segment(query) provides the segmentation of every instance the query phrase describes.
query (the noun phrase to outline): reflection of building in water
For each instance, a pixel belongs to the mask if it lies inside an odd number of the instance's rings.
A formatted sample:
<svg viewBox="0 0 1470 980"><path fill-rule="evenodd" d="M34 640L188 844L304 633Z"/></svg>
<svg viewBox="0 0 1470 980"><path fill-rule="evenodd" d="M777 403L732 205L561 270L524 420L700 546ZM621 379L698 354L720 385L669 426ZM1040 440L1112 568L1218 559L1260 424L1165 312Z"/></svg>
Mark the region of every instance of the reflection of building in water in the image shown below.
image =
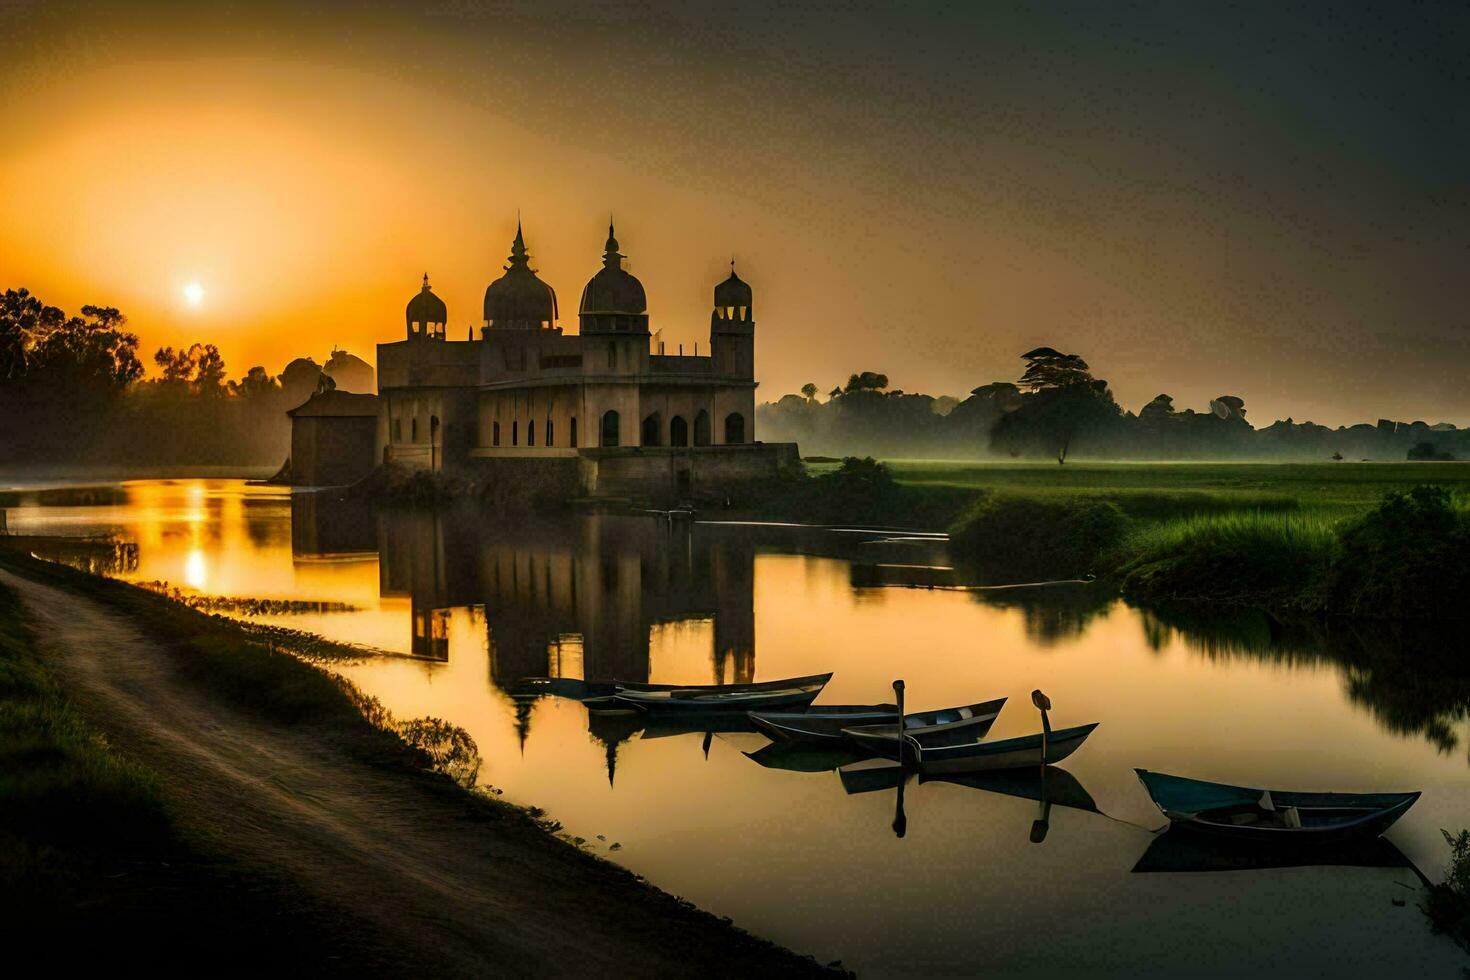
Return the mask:
<svg viewBox="0 0 1470 980"><path fill-rule="evenodd" d="M470 513L401 512L383 515L380 522L380 577L382 594L410 597L415 655L446 658L448 610L457 606L483 606L490 677L496 687L513 695L518 681L526 677L563 676L599 680L649 680L651 631L662 624L701 621L714 624L709 679L718 682L750 681L754 676L753 550L744 536L716 529L675 525L648 517L580 516L554 521L525 518L509 523ZM525 737L530 704L517 704L518 722Z"/></svg>
<svg viewBox="0 0 1470 980"><path fill-rule="evenodd" d="M293 492L290 498L291 516L291 545L294 558L328 557L370 554L379 550L374 515L370 504L361 499L349 498L339 493L324 491L320 492ZM256 532L251 530L251 538L256 539Z"/></svg>
<svg viewBox="0 0 1470 980"><path fill-rule="evenodd" d="M450 601L446 585L448 577L443 523L431 512L409 511L383 517L379 533L380 549L379 576L381 597L402 596L410 599L411 631L411 651L414 656L441 661L448 660L448 624L450 608L457 604Z"/></svg>

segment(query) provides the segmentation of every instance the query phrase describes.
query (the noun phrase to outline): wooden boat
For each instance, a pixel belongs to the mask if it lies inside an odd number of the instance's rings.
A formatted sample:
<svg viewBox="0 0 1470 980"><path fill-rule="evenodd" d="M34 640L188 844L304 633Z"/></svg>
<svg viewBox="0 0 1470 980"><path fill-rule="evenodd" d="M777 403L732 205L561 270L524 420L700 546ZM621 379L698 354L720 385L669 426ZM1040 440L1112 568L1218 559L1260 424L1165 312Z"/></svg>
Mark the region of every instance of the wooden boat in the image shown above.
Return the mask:
<svg viewBox="0 0 1470 980"><path fill-rule="evenodd" d="M616 683L616 692L610 699L648 711L683 713L688 712L744 712L766 708L810 704L832 677L832 673L748 684L724 685L675 685Z"/></svg>
<svg viewBox="0 0 1470 980"><path fill-rule="evenodd" d="M1174 828L1244 841L1298 845L1333 845L1380 836L1419 799L1420 792L1366 794L1298 792L1234 786L1135 769L1147 792Z"/></svg>
<svg viewBox="0 0 1470 980"><path fill-rule="evenodd" d="M750 719L756 728L775 742L804 743L835 746L852 744L843 732L843 728L881 724L897 724L897 706L893 704L876 704L872 705L838 705L812 706L803 711L775 712L750 712Z"/></svg>
<svg viewBox="0 0 1470 980"><path fill-rule="evenodd" d="M905 714L903 720L905 737L922 736L939 744L951 742L971 743L985 737L1006 702L1006 697L966 706ZM898 725L884 724L846 727L842 729L844 735L853 742L874 753L890 757L897 757Z"/></svg>
<svg viewBox="0 0 1470 980"><path fill-rule="evenodd" d="M1002 740L961 742L926 732L906 732L905 736L908 746L908 760L922 775L937 775L1020 768L1060 762L1075 752L1098 725L1093 724Z"/></svg>

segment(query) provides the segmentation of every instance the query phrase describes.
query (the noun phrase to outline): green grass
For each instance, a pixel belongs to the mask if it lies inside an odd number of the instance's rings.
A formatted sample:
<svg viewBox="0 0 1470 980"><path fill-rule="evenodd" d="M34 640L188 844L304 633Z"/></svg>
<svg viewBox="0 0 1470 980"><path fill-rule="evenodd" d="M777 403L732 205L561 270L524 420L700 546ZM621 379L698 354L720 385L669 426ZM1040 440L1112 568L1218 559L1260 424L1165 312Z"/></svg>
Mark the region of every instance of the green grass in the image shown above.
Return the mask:
<svg viewBox="0 0 1470 980"><path fill-rule="evenodd" d="M1470 492L1470 463L1159 463L1147 462L989 463L897 459L883 461L901 485L961 488L1021 494L1105 496L1131 515L1148 516L1147 512L1223 512L1233 510L1300 510L1332 517L1355 516L1372 508L1388 490L1406 490L1425 482ZM808 464L808 471L818 473L831 464Z"/></svg>
<svg viewBox="0 0 1470 980"><path fill-rule="evenodd" d="M0 878L25 877L58 856L58 849L133 855L155 853L169 842L168 824L151 774L112 750L104 738L89 726L71 705L38 651L35 635L16 594L0 586Z"/></svg>
<svg viewBox="0 0 1470 980"><path fill-rule="evenodd" d="M1188 464L1121 463L1025 464L946 463L902 460L885 463L896 486L920 493L951 494L965 488L979 499L950 527L955 556L997 581L1072 578L1092 573L1116 582L1126 598L1144 603L1199 602L1359 617L1438 620L1465 617L1461 596L1470 588L1470 465L1452 463ZM1121 514L1125 521L1099 521L1103 506Z"/></svg>
<svg viewBox="0 0 1470 980"><path fill-rule="evenodd" d="M1119 546L1115 565L1125 594L1134 600L1202 601L1273 606L1312 605L1322 576L1331 564L1338 546L1337 521L1320 515L1244 510L1230 513L1199 514L1137 525Z"/></svg>

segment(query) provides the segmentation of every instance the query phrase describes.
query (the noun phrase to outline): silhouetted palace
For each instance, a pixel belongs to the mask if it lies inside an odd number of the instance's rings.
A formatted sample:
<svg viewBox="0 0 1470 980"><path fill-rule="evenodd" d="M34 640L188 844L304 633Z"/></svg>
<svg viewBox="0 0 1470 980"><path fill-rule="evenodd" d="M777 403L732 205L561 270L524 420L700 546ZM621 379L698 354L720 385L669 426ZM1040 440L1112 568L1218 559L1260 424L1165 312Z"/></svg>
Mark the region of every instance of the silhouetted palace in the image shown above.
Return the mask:
<svg viewBox="0 0 1470 980"><path fill-rule="evenodd" d="M375 403L343 407L322 396L292 413L297 426L313 435L292 449L296 473L332 472L316 458L347 425L341 413L377 414L374 461L538 482L573 495L668 497L715 493L732 483L765 477L797 458L794 444L762 445L754 439L754 323L752 289L734 273L714 288L708 354L696 356L653 352L644 286L626 270L611 224L600 268L582 291L576 335L562 333L556 292L533 271L519 226L504 273L484 291L483 327L460 342L446 337L447 305L431 290L428 279L406 307L406 339L377 347L379 394Z"/></svg>

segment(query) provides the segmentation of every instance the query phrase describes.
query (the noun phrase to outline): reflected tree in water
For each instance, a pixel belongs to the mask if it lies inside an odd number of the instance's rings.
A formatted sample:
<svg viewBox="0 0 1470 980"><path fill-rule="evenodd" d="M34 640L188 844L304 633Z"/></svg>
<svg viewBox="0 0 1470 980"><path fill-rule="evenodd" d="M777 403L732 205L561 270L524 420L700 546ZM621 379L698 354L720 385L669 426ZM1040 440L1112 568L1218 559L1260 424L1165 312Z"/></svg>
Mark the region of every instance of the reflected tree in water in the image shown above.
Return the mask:
<svg viewBox="0 0 1470 980"><path fill-rule="evenodd" d="M1466 730L1470 717L1470 665L1463 656L1463 627L1434 627L1395 621L1296 620L1283 621L1254 609L1214 617L1189 608L1156 608L1142 611L1145 638L1153 649L1162 650L1177 637L1191 650L1213 660L1248 660L1293 667L1331 665L1339 671L1349 700L1367 709L1378 723L1391 733L1423 737L1445 754L1469 747Z"/></svg>

